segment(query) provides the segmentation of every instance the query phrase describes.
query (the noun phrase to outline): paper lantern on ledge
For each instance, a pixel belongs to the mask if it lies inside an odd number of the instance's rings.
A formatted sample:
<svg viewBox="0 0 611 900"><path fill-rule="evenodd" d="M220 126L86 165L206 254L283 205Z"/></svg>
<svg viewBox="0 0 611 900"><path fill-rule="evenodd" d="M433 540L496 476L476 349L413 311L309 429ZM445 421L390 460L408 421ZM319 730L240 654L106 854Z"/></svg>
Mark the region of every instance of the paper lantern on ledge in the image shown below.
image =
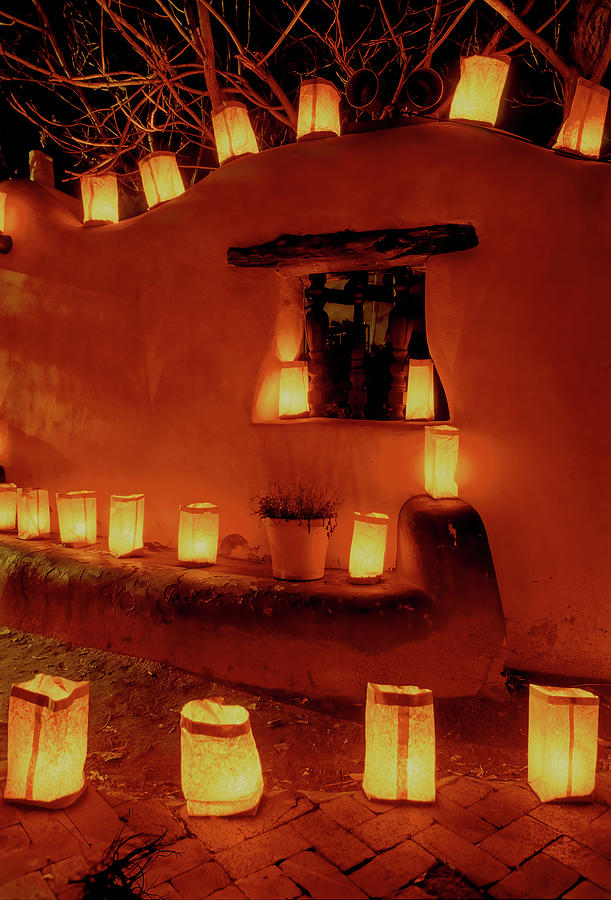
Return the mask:
<svg viewBox="0 0 611 900"><path fill-rule="evenodd" d="M300 88L297 133L297 140L304 140L339 135L341 131L339 110L340 94L335 85L325 79L314 78L302 80Z"/></svg>
<svg viewBox="0 0 611 900"><path fill-rule="evenodd" d="M48 491L43 489L18 489L17 500L17 514L18 538L25 540L32 540L50 537L50 513Z"/></svg>
<svg viewBox="0 0 611 900"><path fill-rule="evenodd" d="M167 151L160 151L151 154L138 163L148 207L151 208L183 194L185 189L174 153Z"/></svg>
<svg viewBox="0 0 611 900"><path fill-rule="evenodd" d="M223 705L222 701L197 700L186 703L181 712L181 782L189 816L217 816L243 814L256 811L262 794L263 782L260 760L251 729L248 711L241 706Z"/></svg>
<svg viewBox="0 0 611 900"><path fill-rule="evenodd" d="M219 506L205 501L179 506L178 562L186 566L206 566L216 563L218 545L219 529Z"/></svg>
<svg viewBox="0 0 611 900"><path fill-rule="evenodd" d="M597 752L599 697L582 689L552 687L529 684L528 783L542 801L581 799L587 798L594 790Z"/></svg>
<svg viewBox="0 0 611 900"><path fill-rule="evenodd" d="M437 499L446 498L456 498L458 494L458 487L455 480L455 473L458 460L459 440L459 432L457 428L449 425L439 425L435 426L425 426L425 490L432 497Z"/></svg>
<svg viewBox="0 0 611 900"><path fill-rule="evenodd" d="M308 370L307 363L303 361L283 363L280 372L278 415L282 418L297 418L309 415L308 396Z"/></svg>
<svg viewBox="0 0 611 900"><path fill-rule="evenodd" d="M562 149L593 158L599 158L609 98L609 90L584 78L579 77L571 104L569 113L562 125L553 149Z"/></svg>
<svg viewBox="0 0 611 900"><path fill-rule="evenodd" d="M97 527L96 514L97 508L96 495L95 491L73 491L56 494L57 509L60 535L60 540L65 546L74 547L82 547L95 544L97 540Z"/></svg>
<svg viewBox="0 0 611 900"><path fill-rule="evenodd" d="M119 221L118 206L118 186L116 174L111 173L100 175L84 175L80 178L83 208L83 225L97 225L115 223Z"/></svg>
<svg viewBox="0 0 611 900"><path fill-rule="evenodd" d="M134 494L132 495L112 495L110 499L109 546L110 552L116 559L136 555L143 549L143 532L144 494Z"/></svg>
<svg viewBox="0 0 611 900"><path fill-rule="evenodd" d="M355 512L352 541L349 562L349 581L355 583L375 583L379 581L383 573L389 518L386 514L373 512L366 514Z"/></svg>
<svg viewBox="0 0 611 900"><path fill-rule="evenodd" d="M242 103L235 101L231 101L221 104L212 111L212 121L218 157L220 165L228 161L250 153L258 153L259 150L256 139L249 117L247 107Z"/></svg>
<svg viewBox="0 0 611 900"><path fill-rule="evenodd" d="M12 685L9 704L7 777L4 799L9 802L54 808L61 808L69 805L77 799L85 789L84 766L87 750L89 684L38 673L29 681Z"/></svg>
<svg viewBox="0 0 611 900"><path fill-rule="evenodd" d="M15 484L11 483L0 484L0 532L14 531L16 527L17 499L17 488Z"/></svg>
<svg viewBox="0 0 611 900"><path fill-rule="evenodd" d="M434 366L432 359L409 359L406 406L406 420L429 420L435 418L435 399Z"/></svg>
<svg viewBox="0 0 611 900"><path fill-rule="evenodd" d="M472 56L461 59L460 78L452 102L449 119L462 119L495 125L511 59L507 56Z"/></svg>
<svg viewBox="0 0 611 900"><path fill-rule="evenodd" d="M435 738L433 696L431 691L413 686L400 686L369 683L367 687L366 716L366 746L363 791L370 799L389 800L404 800L414 802L433 802L435 798Z"/></svg>

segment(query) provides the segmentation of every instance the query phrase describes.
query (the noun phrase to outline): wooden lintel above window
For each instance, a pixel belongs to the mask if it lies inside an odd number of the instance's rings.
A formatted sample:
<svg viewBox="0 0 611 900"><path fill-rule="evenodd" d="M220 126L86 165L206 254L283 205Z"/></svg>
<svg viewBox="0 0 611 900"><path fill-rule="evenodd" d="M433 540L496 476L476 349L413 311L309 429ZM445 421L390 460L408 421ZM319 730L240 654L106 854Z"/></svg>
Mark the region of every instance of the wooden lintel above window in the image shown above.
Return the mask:
<svg viewBox="0 0 611 900"><path fill-rule="evenodd" d="M229 247L227 255L228 263L233 266L244 267L288 268L311 272L323 265L323 271L344 270L393 265L410 265L431 255L467 250L478 245L476 230L471 224L448 223L421 227L359 231L347 230L322 234L285 234L269 242L245 247Z"/></svg>

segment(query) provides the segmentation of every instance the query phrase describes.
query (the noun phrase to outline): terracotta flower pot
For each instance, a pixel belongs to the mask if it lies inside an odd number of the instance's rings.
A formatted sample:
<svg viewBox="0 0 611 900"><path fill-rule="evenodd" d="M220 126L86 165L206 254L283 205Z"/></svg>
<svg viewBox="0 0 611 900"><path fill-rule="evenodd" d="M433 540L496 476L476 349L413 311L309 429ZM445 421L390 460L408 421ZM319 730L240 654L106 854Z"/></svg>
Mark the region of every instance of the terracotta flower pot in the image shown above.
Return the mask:
<svg viewBox="0 0 611 900"><path fill-rule="evenodd" d="M271 550L273 576L279 579L303 581L321 579L324 575L325 561L329 538L326 525L322 519L302 520L272 519L264 519Z"/></svg>

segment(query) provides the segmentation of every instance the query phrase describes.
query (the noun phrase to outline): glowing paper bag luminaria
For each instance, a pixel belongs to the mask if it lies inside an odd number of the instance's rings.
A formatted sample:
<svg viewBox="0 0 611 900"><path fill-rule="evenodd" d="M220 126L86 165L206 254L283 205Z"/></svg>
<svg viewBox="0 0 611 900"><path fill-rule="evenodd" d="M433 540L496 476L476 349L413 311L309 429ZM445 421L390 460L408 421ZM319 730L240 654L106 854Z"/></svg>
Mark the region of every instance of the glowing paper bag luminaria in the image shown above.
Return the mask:
<svg viewBox="0 0 611 900"><path fill-rule="evenodd" d="M231 101L233 102L224 103L212 110L212 121L219 164L248 153L259 153L256 137L249 119L247 107L243 103Z"/></svg>
<svg viewBox="0 0 611 900"><path fill-rule="evenodd" d="M0 484L0 531L14 531L16 527L17 501L17 488L15 484L11 483Z"/></svg>
<svg viewBox="0 0 611 900"><path fill-rule="evenodd" d="M12 685L9 702L7 779L4 800L25 804L55 808L65 807L75 801L85 789L84 766L87 750L89 684L38 673L29 681Z"/></svg>
<svg viewBox="0 0 611 900"><path fill-rule="evenodd" d="M56 494L57 509L60 535L60 540L65 546L80 547L96 544L97 539L97 528L96 513L97 509L96 492L92 491L72 491Z"/></svg>
<svg viewBox="0 0 611 900"><path fill-rule="evenodd" d="M152 208L159 204L183 194L185 190L174 152L160 151L149 155L138 163L148 207Z"/></svg>
<svg viewBox="0 0 611 900"><path fill-rule="evenodd" d="M594 789L597 754L599 697L582 689L552 687L529 684L528 780L531 787L543 802L575 798L580 799L588 797Z"/></svg>
<svg viewBox="0 0 611 900"><path fill-rule="evenodd" d="M579 76L571 104L569 113L562 125L553 149L563 149L572 151L589 157L598 158L600 153L610 91Z"/></svg>
<svg viewBox="0 0 611 900"><path fill-rule="evenodd" d="M409 359L406 406L406 420L419 419L427 420L434 419L435 415L434 365L432 359Z"/></svg>
<svg viewBox="0 0 611 900"><path fill-rule="evenodd" d="M366 716L366 749L363 791L370 799L391 800L403 800L415 802L433 802L435 798L435 737L433 696L431 691L413 686L400 686L369 683L367 687Z"/></svg>
<svg viewBox="0 0 611 900"><path fill-rule="evenodd" d="M280 418L305 417L309 413L308 396L308 370L307 363L302 361L295 361L283 363L280 372L278 414Z"/></svg>
<svg viewBox="0 0 611 900"><path fill-rule="evenodd" d="M450 119L471 120L494 125L497 118L501 99L511 61L509 57L470 56L461 59L460 79L453 98L450 113Z"/></svg>
<svg viewBox="0 0 611 900"><path fill-rule="evenodd" d="M112 495L110 499L109 546L110 553L118 558L136 555L143 547L144 494L134 494L132 495Z"/></svg>
<svg viewBox="0 0 611 900"><path fill-rule="evenodd" d="M44 489L18 489L17 500L17 514L18 538L25 540L32 540L50 537L50 511L48 495L48 491Z"/></svg>
<svg viewBox="0 0 611 900"><path fill-rule="evenodd" d="M217 556L219 529L219 506L205 501L179 506L178 562L184 565L191 566L205 566L215 564Z"/></svg>
<svg viewBox="0 0 611 900"><path fill-rule="evenodd" d="M340 94L335 85L324 79L315 78L302 80L300 88L297 133L297 139L301 140L310 137L318 137L330 135L339 135L341 131L339 110Z"/></svg>
<svg viewBox="0 0 611 900"><path fill-rule="evenodd" d="M437 499L446 498L454 498L458 496L458 488L455 478L459 446L459 433L457 428L449 425L440 425L436 426L425 426L425 490L432 497Z"/></svg>
<svg viewBox="0 0 611 900"><path fill-rule="evenodd" d="M386 514L373 512L366 514L355 512L353 531L349 562L349 581L356 583L374 583L379 581L384 569L384 564L389 518Z"/></svg>
<svg viewBox="0 0 611 900"><path fill-rule="evenodd" d="M118 186L116 174L108 173L103 175L84 175L80 178L83 208L83 224L102 224L115 223L119 221L118 204Z"/></svg>
<svg viewBox="0 0 611 900"><path fill-rule="evenodd" d="M222 816L251 812L257 809L263 790L262 771L258 752L251 729L248 711L241 706L223 705L222 701L196 700L186 703L181 712L181 782L189 816Z"/></svg>

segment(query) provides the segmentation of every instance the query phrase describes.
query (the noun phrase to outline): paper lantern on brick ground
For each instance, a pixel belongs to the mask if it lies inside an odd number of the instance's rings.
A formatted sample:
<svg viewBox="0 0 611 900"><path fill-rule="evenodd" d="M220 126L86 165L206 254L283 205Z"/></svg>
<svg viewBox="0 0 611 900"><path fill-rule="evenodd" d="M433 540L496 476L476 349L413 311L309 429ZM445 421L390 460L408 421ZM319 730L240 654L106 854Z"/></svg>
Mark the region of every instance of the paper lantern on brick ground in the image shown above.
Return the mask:
<svg viewBox="0 0 611 900"><path fill-rule="evenodd" d="M425 426L425 490L432 498L454 498L458 496L458 487L455 480L455 473L458 460L459 440L459 433L456 427L445 425Z"/></svg>
<svg viewBox="0 0 611 900"><path fill-rule="evenodd" d="M160 151L151 154L139 162L139 166L143 187L149 208L179 196L184 193L184 186L175 156L173 152Z"/></svg>
<svg viewBox="0 0 611 900"><path fill-rule="evenodd" d="M283 363L280 373L278 413L280 418L302 417L308 414L309 409L308 402L308 363L301 361Z"/></svg>
<svg viewBox="0 0 611 900"><path fill-rule="evenodd" d="M50 513L48 491L43 489L18 489L17 500L17 514L18 538L26 540L50 537Z"/></svg>
<svg viewBox="0 0 611 900"><path fill-rule="evenodd" d="M432 360L428 359L423 360L409 359L406 406L406 420L417 419L427 420L434 419L435 411L434 366Z"/></svg>
<svg viewBox="0 0 611 900"><path fill-rule="evenodd" d="M374 512L366 514L355 512L352 541L349 562L349 581L356 583L374 583L379 581L384 569L384 562L389 519L387 515Z"/></svg>
<svg viewBox="0 0 611 900"><path fill-rule="evenodd" d="M572 151L589 157L598 158L602 141L609 97L609 91L605 88L580 77L577 81L576 89L571 104L569 114L563 123L553 149L563 149Z"/></svg>
<svg viewBox="0 0 611 900"><path fill-rule="evenodd" d="M219 507L213 503L202 502L179 506L179 515L178 560L182 565L195 566L205 566L215 564L217 556L219 529Z"/></svg>
<svg viewBox="0 0 611 900"><path fill-rule="evenodd" d="M528 777L529 784L543 802L575 798L580 799L588 797L594 789L597 754L599 698L590 692L579 689L542 686L531 684L529 688Z"/></svg>
<svg viewBox="0 0 611 900"><path fill-rule="evenodd" d="M195 700L186 704L181 711L181 782L189 816L218 816L252 812L258 807L263 788L262 772L258 752L252 733L248 711L242 707L209 700Z"/></svg>
<svg viewBox="0 0 611 900"><path fill-rule="evenodd" d="M15 484L11 483L0 484L0 531L14 531L16 527L17 495L17 488Z"/></svg>
<svg viewBox="0 0 611 900"><path fill-rule="evenodd" d="M234 101L220 105L212 111L212 121L219 164L248 153L257 153L259 150L254 132L249 117L247 107L242 103Z"/></svg>
<svg viewBox="0 0 611 900"><path fill-rule="evenodd" d="M300 88L297 133L297 139L301 140L313 137L321 137L335 135L339 135L341 130L339 110L340 94L335 85L324 79L315 78L303 80Z"/></svg>
<svg viewBox="0 0 611 900"><path fill-rule="evenodd" d="M83 207L83 224L100 224L115 223L119 221L118 206L118 186L116 174L108 173L103 175L84 175L80 178Z"/></svg>
<svg viewBox="0 0 611 900"><path fill-rule="evenodd" d="M144 494L134 494L132 495L112 495L110 499L109 548L111 554L118 558L136 555L143 547Z"/></svg>
<svg viewBox="0 0 611 900"><path fill-rule="evenodd" d="M56 494L57 509L60 535L61 542L66 546L79 547L95 544L97 540L97 525L96 516L97 512L96 493L92 491L72 491Z"/></svg>
<svg viewBox="0 0 611 900"><path fill-rule="evenodd" d="M472 56L461 59L460 79L453 98L450 113L450 118L476 121L494 125L497 118L501 99L511 61L509 57Z"/></svg>
<svg viewBox="0 0 611 900"><path fill-rule="evenodd" d="M415 802L433 802L435 798L435 737L433 696L431 691L413 686L400 686L369 683L367 687L366 716L366 748L363 790L370 799L393 800L405 800Z"/></svg>
<svg viewBox="0 0 611 900"><path fill-rule="evenodd" d="M4 800L40 806L59 808L67 806L76 800L85 789L84 766L87 750L87 739L89 692L89 682L74 682L64 678L37 673L30 681L12 685L9 702L7 779Z"/></svg>

